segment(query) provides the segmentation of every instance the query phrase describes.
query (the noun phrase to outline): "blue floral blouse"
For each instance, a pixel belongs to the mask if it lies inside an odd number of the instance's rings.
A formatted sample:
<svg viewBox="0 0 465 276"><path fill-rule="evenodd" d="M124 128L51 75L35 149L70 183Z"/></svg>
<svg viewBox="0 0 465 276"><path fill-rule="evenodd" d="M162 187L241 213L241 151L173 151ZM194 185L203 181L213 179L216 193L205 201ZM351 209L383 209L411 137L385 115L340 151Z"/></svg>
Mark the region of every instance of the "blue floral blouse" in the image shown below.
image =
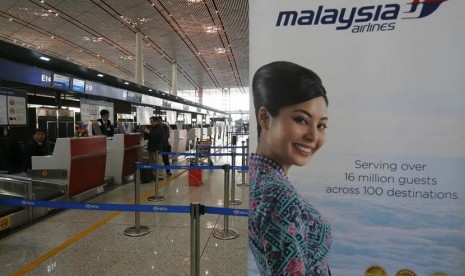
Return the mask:
<svg viewBox="0 0 465 276"><path fill-rule="evenodd" d="M325 276L330 275L327 261L331 243L331 230L328 223L315 208L304 200L296 191L289 181L281 166L269 159L263 156L252 154L249 163L250 195L249 199L250 209L248 230L249 234L249 246L254 256L261 275L320 275Z"/></svg>

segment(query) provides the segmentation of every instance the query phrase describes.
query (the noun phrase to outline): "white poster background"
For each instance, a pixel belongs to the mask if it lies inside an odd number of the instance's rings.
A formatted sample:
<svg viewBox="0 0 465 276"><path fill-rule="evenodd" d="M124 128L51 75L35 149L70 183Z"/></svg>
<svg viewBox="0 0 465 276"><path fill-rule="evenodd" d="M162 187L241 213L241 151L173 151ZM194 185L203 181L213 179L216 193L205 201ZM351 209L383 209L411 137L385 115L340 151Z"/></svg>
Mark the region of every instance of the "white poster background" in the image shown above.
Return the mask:
<svg viewBox="0 0 465 276"><path fill-rule="evenodd" d="M328 92L329 103L328 112L329 120L325 144L307 166L291 168L289 176L292 183L332 224L333 241L329 261L332 275L363 275L370 265L380 265L391 275L404 268L408 268L420 275L428 275L440 271L453 275L461 275L465 269L465 180L465 93L465 36L464 1L446 1L432 14L420 19L401 19L411 7L411 1L336 1L285 1L255 0L250 2L250 83L256 70L262 65L279 60L291 61L312 69L320 76ZM395 23L395 30L352 33L352 27L347 30L335 30L338 24L276 27L279 11L317 10L319 6L335 9L358 7L398 3L402 9ZM256 149L256 123L251 99L251 152ZM414 197L415 191L443 196L448 193L458 199ZM416 181L415 178L431 181L435 179L437 185L411 184L402 185L400 181ZM397 165L397 170L374 168L379 162ZM393 177L395 183L381 183L389 177ZM351 194L349 188L358 189L359 194Z"/></svg>

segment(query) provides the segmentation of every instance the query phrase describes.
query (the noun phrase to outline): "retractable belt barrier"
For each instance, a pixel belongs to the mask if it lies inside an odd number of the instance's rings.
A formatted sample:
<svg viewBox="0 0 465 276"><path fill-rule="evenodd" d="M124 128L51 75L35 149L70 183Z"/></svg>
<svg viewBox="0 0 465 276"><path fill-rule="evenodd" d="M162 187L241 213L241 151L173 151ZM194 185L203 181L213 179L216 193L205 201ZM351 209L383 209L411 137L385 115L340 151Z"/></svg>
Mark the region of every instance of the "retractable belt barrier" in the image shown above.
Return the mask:
<svg viewBox="0 0 465 276"><path fill-rule="evenodd" d="M163 205L141 205L119 204L93 203L68 202L62 201L50 201L11 199L0 198L0 205L23 207L36 207L60 209L90 210L111 211L133 212L135 211L139 212L158 213L180 213L189 214L191 211L191 206ZM239 209L216 207L203 206L205 214L228 215L235 216L248 216L249 212L247 209Z"/></svg>
<svg viewBox="0 0 465 276"><path fill-rule="evenodd" d="M239 146L204 146L200 145L197 147L202 148L206 148L221 149L230 149L234 148L239 149L243 147Z"/></svg>
<svg viewBox="0 0 465 276"><path fill-rule="evenodd" d="M215 169L219 169L223 170L225 166L215 165L211 166L205 165L172 165L168 166L162 165L146 165L140 164L135 167L138 169L148 169L152 170L159 169L171 169L175 170L194 169L208 170ZM230 166L231 169L239 170L240 169L244 170L248 170L248 166Z"/></svg>
<svg viewBox="0 0 465 276"><path fill-rule="evenodd" d="M245 209L233 209L217 207L211 207L205 206L199 203L193 203L189 206L151 205L138 205L116 204L86 203L50 201L37 201L14 199L10 199L0 198L0 205L4 205L24 207L38 207L62 209L78 209L93 210L116 211L156 212L161 213L190 213L191 220L190 265L190 276L200 276L200 216L208 213L227 216L237 216L248 217L249 211ZM148 228L144 230L144 226L136 226L126 229L125 234L128 236L140 236L149 233ZM132 231L127 230L132 229Z"/></svg>
<svg viewBox="0 0 465 276"><path fill-rule="evenodd" d="M175 155L192 156L196 156L203 157L207 155L210 156L231 156L231 154L229 153L207 153L209 154L203 153L194 153L176 152L160 152L161 155ZM237 153L237 155L246 155L246 153Z"/></svg>
<svg viewBox="0 0 465 276"><path fill-rule="evenodd" d="M227 132L228 134L243 135L249 135L249 132Z"/></svg>

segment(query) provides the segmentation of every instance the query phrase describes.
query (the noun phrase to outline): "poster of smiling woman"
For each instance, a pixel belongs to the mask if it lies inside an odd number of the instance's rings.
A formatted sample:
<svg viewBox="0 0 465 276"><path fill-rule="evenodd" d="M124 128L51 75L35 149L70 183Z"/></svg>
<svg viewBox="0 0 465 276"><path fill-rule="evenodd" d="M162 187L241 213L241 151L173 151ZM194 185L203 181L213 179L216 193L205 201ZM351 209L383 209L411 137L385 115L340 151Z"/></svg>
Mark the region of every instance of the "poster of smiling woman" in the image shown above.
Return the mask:
<svg viewBox="0 0 465 276"><path fill-rule="evenodd" d="M292 0L255 0L249 2L250 34L250 153L250 167L249 266L248 275L283 275L450 276L465 274L465 102L465 16L465 2L452 0L318 1Z"/></svg>

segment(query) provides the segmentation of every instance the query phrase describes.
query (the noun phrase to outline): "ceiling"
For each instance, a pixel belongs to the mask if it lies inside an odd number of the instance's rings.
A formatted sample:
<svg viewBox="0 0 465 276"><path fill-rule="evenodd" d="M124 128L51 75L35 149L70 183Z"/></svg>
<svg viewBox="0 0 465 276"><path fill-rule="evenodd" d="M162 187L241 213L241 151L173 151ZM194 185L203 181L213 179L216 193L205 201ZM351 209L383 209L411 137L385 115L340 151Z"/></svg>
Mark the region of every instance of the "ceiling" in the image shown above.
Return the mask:
<svg viewBox="0 0 465 276"><path fill-rule="evenodd" d="M248 0L45 0L0 0L0 40L12 43L116 77L133 82L135 81L135 55L136 33L141 32L143 41L144 85L162 91L170 91L172 86L172 64L177 63L177 90L195 90L216 89L220 92L235 88L244 91L248 84L248 36Z"/></svg>

